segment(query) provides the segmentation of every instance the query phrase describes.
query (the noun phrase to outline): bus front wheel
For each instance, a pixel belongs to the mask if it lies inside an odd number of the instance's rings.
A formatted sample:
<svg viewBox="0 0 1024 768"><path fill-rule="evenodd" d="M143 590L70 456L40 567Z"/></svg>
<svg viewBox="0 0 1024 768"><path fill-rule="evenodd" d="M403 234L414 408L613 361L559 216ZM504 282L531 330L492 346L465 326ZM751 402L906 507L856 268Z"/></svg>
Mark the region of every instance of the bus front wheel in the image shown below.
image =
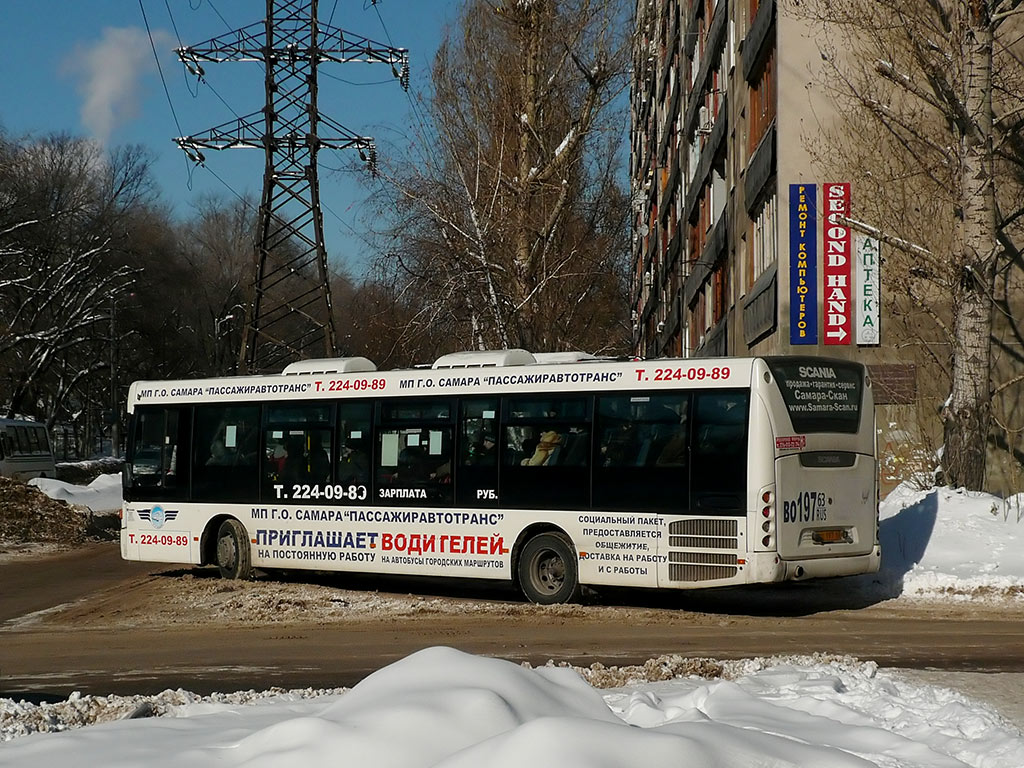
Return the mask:
<svg viewBox="0 0 1024 768"><path fill-rule="evenodd" d="M524 546L518 562L518 581L523 594L532 602L540 604L551 604L571 602L578 599L580 592L576 554L568 537L560 533L543 533L529 539Z"/></svg>
<svg viewBox="0 0 1024 768"><path fill-rule="evenodd" d="M238 520L230 519L223 522L218 530L216 551L217 563L222 578L246 580L252 576L251 555L248 536L245 528Z"/></svg>

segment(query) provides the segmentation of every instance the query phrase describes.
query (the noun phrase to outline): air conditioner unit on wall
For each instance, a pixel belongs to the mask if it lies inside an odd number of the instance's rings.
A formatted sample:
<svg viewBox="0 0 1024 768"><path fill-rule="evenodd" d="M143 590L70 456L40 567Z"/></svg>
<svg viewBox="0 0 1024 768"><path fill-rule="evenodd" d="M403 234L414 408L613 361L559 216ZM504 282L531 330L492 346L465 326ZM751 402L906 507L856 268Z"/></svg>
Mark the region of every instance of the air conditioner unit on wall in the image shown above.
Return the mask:
<svg viewBox="0 0 1024 768"><path fill-rule="evenodd" d="M710 134L713 125L711 119L710 112L706 106L700 106L698 114L698 118L697 133L703 135Z"/></svg>

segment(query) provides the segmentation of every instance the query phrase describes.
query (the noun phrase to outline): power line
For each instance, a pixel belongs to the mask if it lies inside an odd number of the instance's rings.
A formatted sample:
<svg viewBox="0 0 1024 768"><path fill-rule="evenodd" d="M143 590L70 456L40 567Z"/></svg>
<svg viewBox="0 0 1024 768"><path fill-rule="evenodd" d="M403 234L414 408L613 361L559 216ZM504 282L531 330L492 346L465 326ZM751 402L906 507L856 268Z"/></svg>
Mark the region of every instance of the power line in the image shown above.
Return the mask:
<svg viewBox="0 0 1024 768"><path fill-rule="evenodd" d="M174 107L158 55L153 36L144 6L143 0L139 0L139 5L147 32L163 89L165 93L171 113L179 134L183 133L175 111Z"/></svg>
<svg viewBox="0 0 1024 768"><path fill-rule="evenodd" d="M268 369L286 359L301 359L321 346L329 357L337 350L321 209L325 208L359 238L357 231L320 200L317 155L321 149L355 148L373 164L376 153L371 138L358 136L318 111L317 74L321 61L388 63L405 88L408 81L407 52L329 27L317 29L315 1L276 0L268 3L265 25L248 25L195 46L179 48L178 55L194 72L201 73L201 62L261 61L266 69L264 109L208 130L204 135L178 137L177 144L199 162L204 162L201 150L246 147L262 148L266 159L257 238L257 262L240 354L240 368L251 371Z"/></svg>
<svg viewBox="0 0 1024 768"><path fill-rule="evenodd" d="M162 68L152 32L144 6L143 0L139 0L139 5L148 36L161 83L176 127L179 135L183 134ZM191 189L193 168L189 165L187 158L183 158L186 168L187 184Z"/></svg>

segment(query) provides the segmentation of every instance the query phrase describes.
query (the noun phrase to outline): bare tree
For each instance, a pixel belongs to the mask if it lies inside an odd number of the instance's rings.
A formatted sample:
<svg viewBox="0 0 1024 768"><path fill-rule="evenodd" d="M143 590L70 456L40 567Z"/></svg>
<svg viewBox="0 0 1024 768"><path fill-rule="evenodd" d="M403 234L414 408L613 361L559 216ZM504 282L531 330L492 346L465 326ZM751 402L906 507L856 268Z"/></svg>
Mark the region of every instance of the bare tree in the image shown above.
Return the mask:
<svg viewBox="0 0 1024 768"><path fill-rule="evenodd" d="M254 235L257 215L255 202L242 200L228 202L208 197L197 207L193 218L182 226L180 259L194 289L192 305L187 309L187 323L199 330L203 372L210 374L225 374L236 369L245 319L246 282L251 279Z"/></svg>
<svg viewBox="0 0 1024 768"><path fill-rule="evenodd" d="M96 354L96 346L111 340L108 331L112 304L127 290L136 269L114 263L110 257L112 236L110 210L115 201L107 193L122 166L110 162L93 144L59 135L36 141L0 141L0 260L0 358L4 361L2 402L7 413L26 413L52 419L100 371L109 370L109 356ZM138 186L130 183L120 186L120 193Z"/></svg>
<svg viewBox="0 0 1024 768"><path fill-rule="evenodd" d="M536 350L584 348L619 352L626 349L624 262L627 257L627 213L620 169L625 116L617 99L625 86L630 23L616 0L537 0L530 2L467 0L455 26L444 37L432 69L433 95L426 112L416 108L418 156L383 171L389 193L396 196L394 224L385 234L381 267L384 282L392 284L394 302L409 309L395 345L423 353L465 348L521 346Z"/></svg>
<svg viewBox="0 0 1024 768"><path fill-rule="evenodd" d="M949 394L941 410L944 442L942 462L946 483L978 490L985 484L986 450L992 428L993 364L992 346L995 313L998 303L997 278L1021 262L1021 184L1024 155L1020 133L1024 118L1019 94L1024 83L1020 39L1024 24L1021 0L850 0L842 3L815 2L811 11L838 44L821 46L827 70L825 81L849 122L833 136L832 146L848 158L847 167L856 167L854 155L866 159L858 182L875 223L898 240L919 244L886 279L897 282L925 337L935 332L950 352L945 358L935 353L935 362L949 374Z"/></svg>

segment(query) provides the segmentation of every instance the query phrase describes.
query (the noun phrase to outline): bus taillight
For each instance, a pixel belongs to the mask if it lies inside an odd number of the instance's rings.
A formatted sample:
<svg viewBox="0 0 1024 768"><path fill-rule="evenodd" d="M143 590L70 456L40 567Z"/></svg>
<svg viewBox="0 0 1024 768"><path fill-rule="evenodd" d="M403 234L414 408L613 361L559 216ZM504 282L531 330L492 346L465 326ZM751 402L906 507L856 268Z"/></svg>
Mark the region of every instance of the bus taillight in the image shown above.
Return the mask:
<svg viewBox="0 0 1024 768"><path fill-rule="evenodd" d="M772 487L762 489L760 496L763 505L760 512L763 518L760 528L765 535L761 538L761 545L765 548L771 548L774 543L775 513L774 493Z"/></svg>

